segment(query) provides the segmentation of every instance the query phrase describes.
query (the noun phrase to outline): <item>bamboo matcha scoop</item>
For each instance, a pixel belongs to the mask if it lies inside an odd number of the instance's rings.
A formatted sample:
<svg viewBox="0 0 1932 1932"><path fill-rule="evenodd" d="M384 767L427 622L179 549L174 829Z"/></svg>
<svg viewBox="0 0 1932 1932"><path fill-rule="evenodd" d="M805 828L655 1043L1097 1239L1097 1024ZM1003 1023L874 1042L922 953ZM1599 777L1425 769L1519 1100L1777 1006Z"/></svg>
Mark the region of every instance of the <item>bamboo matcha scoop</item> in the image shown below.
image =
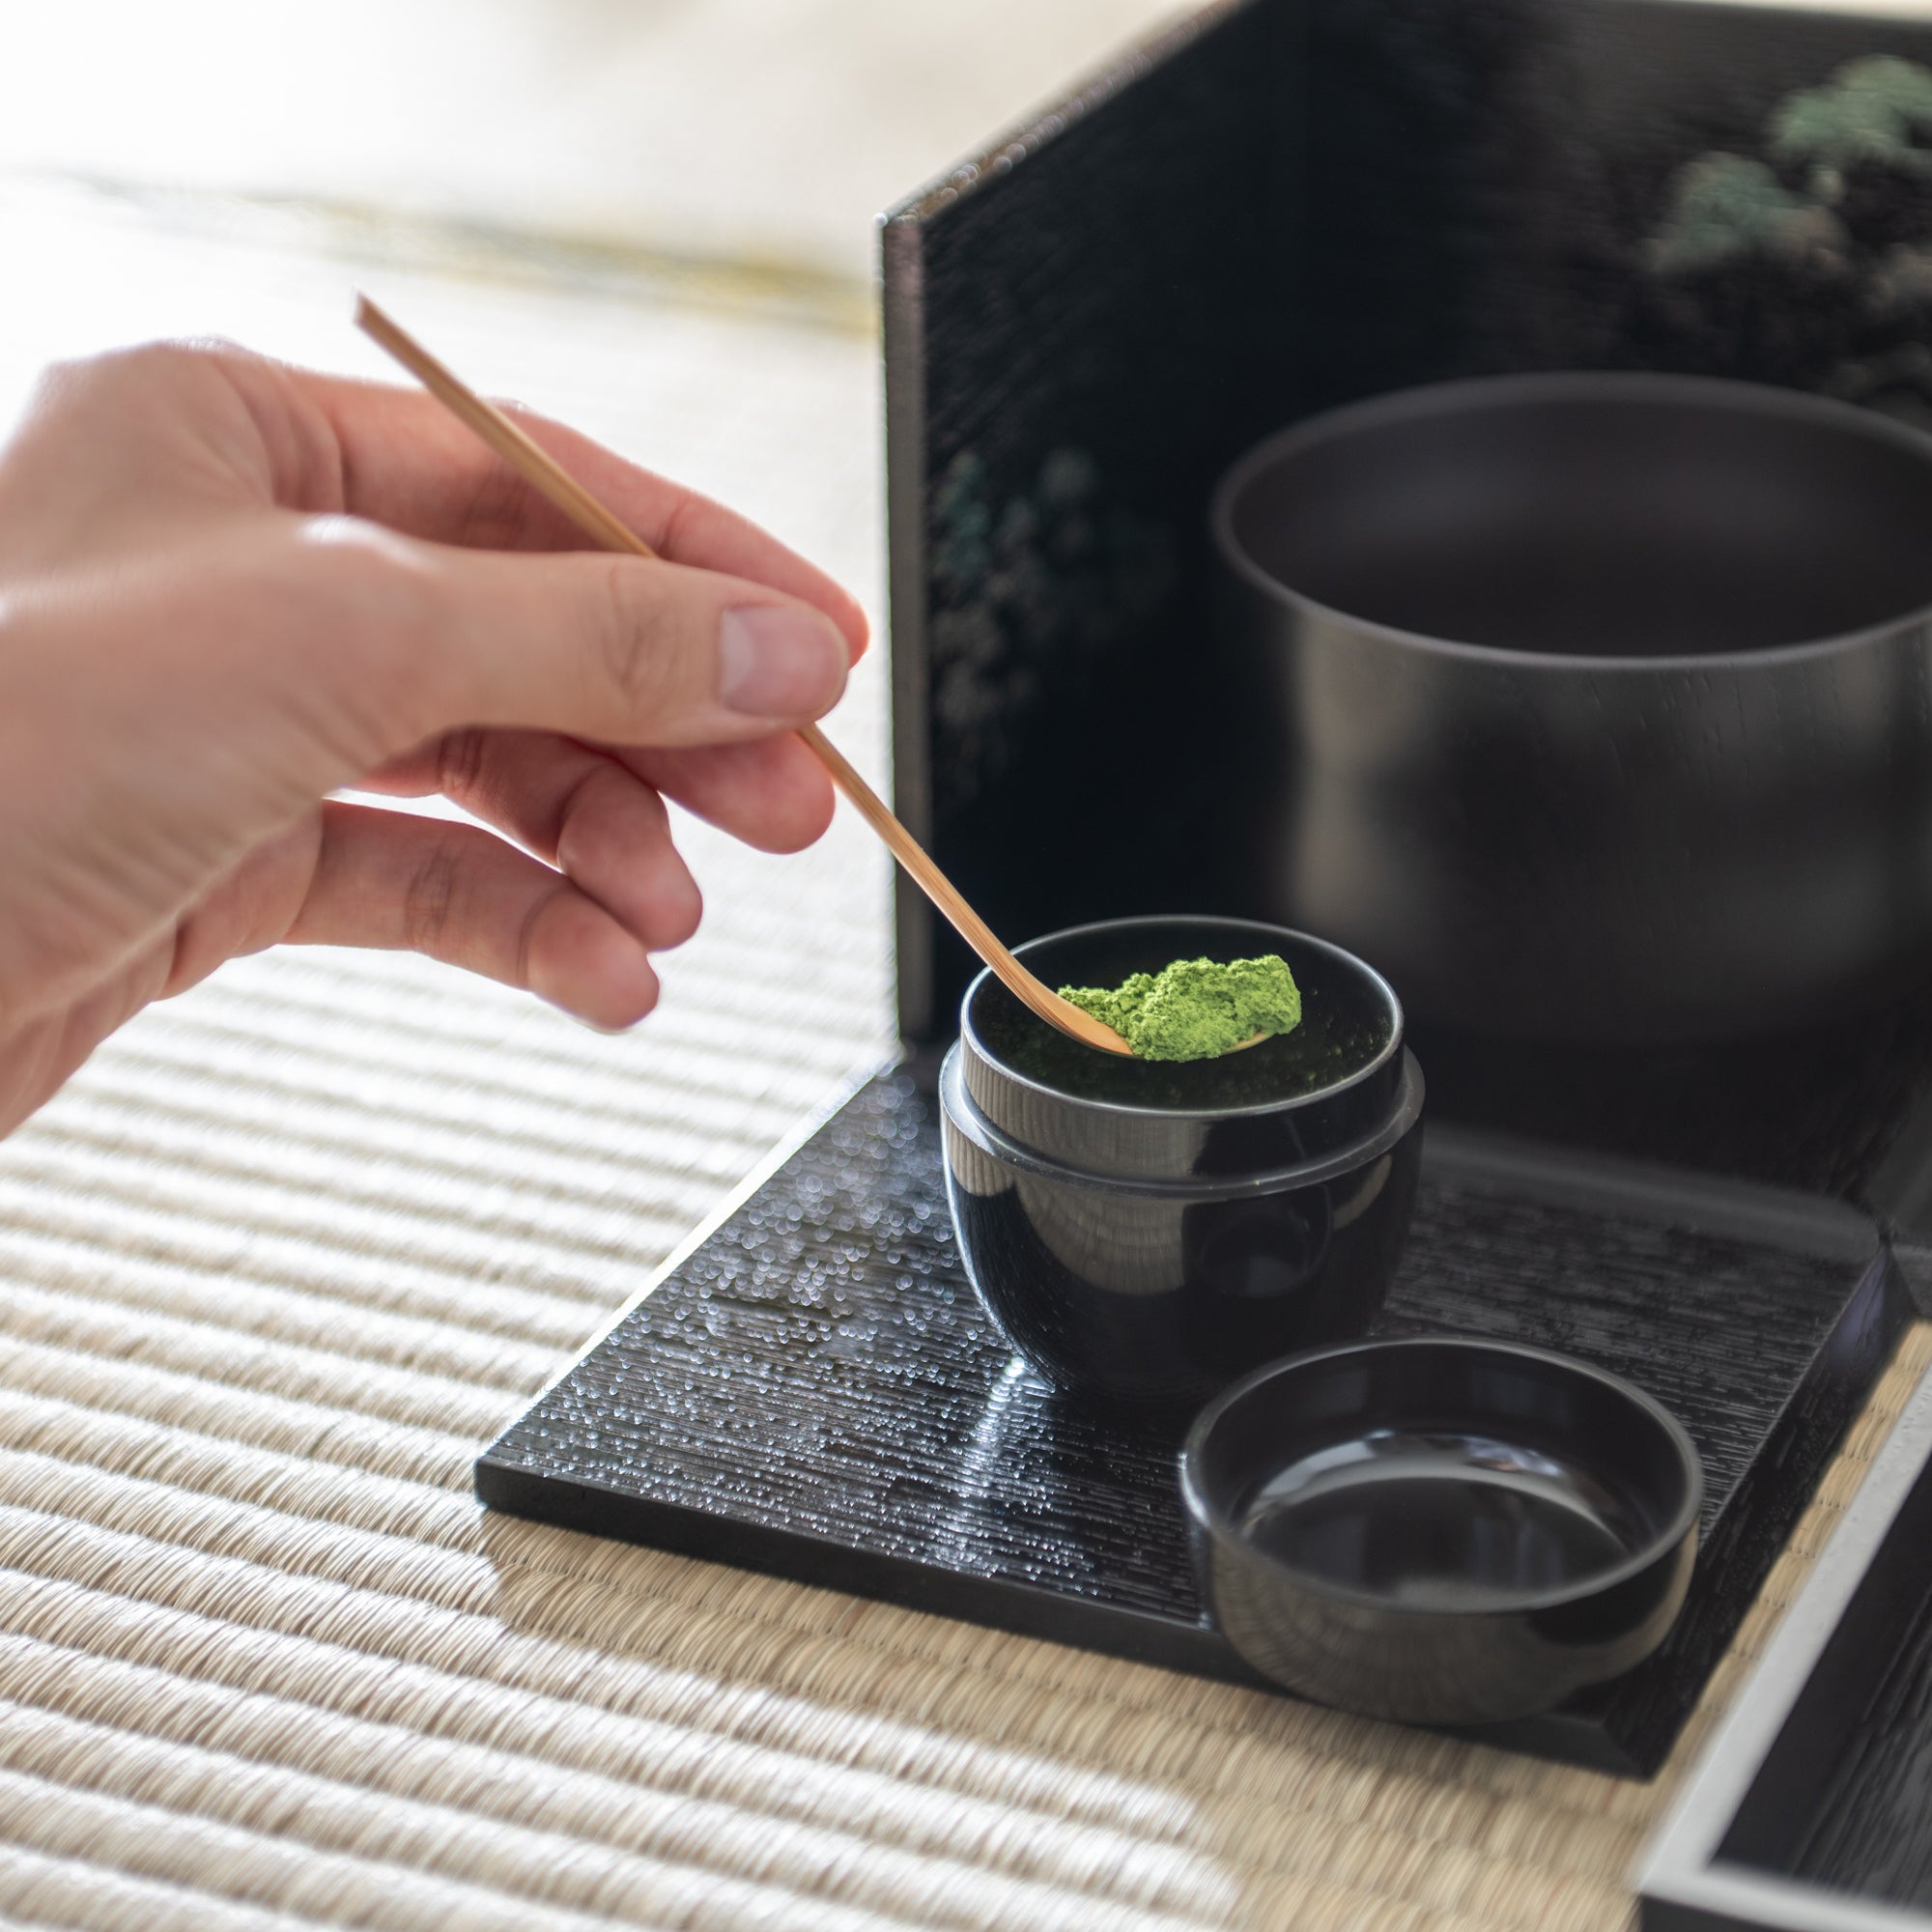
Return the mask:
<svg viewBox="0 0 1932 1932"><path fill-rule="evenodd" d="M1122 1056L1133 1052L1121 1034L1045 986L1008 951L892 811L815 724L807 724L799 733L849 800L941 913L1012 994L1040 1019L1091 1046ZM409 371L510 467L600 546L648 558L657 554L608 508L565 471L503 412L468 387L368 298L357 295L355 324Z"/></svg>

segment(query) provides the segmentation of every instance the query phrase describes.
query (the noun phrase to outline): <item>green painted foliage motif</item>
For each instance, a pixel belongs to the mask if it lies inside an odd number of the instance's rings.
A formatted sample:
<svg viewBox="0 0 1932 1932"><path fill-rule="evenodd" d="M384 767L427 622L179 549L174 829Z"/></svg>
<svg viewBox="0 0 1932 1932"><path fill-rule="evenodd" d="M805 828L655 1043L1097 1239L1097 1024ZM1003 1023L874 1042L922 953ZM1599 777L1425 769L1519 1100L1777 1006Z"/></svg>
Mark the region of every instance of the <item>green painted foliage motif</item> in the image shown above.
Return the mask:
<svg viewBox="0 0 1932 1932"><path fill-rule="evenodd" d="M1030 485L1013 493L1000 490L986 464L971 449L953 458L933 488L928 517L933 608L928 611L927 644L939 793L954 808L969 804L998 782L1023 752L1028 722L1056 692L1077 689L1126 640L1137 635L1160 608L1174 579L1173 546L1166 532L1111 499L1096 461L1085 451L1060 446L1045 454Z"/></svg>
<svg viewBox="0 0 1932 1932"><path fill-rule="evenodd" d="M1639 251L1678 364L1817 389L1932 425L1932 71L1911 61L1885 54L1848 61L1819 85L1787 95L1767 116L1757 155L1711 152L1688 161L1673 178L1661 218Z"/></svg>
<svg viewBox="0 0 1932 1932"><path fill-rule="evenodd" d="M1932 133L1932 73L1913 63L1893 56L1875 56L1850 62L1837 71L1827 85L1791 96L1773 114L1766 138L1769 150L1779 162L1806 167L1816 175L1840 177L1836 185L1827 178L1816 185L1829 196L1845 172L1861 162L1877 162L1921 176L1932 174L1932 151L1923 144Z"/></svg>

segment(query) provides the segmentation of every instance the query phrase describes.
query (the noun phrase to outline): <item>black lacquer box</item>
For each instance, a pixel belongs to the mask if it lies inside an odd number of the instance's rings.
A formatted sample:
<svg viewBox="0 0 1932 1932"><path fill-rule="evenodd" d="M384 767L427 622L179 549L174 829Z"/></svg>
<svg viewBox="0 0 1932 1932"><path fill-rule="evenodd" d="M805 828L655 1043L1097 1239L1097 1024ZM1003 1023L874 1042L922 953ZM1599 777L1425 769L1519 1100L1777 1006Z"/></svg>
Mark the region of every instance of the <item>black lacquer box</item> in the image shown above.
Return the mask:
<svg viewBox="0 0 1932 1932"><path fill-rule="evenodd" d="M1932 1578L1925 1557L1932 1529L1932 1377L1919 1387L1647 1856L1639 1880L1644 1932L1925 1932L1932 1927L1932 1815L1924 1802L1932 1741Z"/></svg>
<svg viewBox="0 0 1932 1932"><path fill-rule="evenodd" d="M943 1194L936 1104L927 1068L918 1062L871 1083L669 1269L668 1275L489 1450L477 1466L478 1493L494 1506L1219 1678L1255 1683L1205 1616L1191 1569L1174 1463L1185 1415L1166 1426L1057 1395L1009 1354L978 1305L957 1256ZM1663 1649L1636 1670L1549 1715L1485 1730L1489 1742L1639 1776L1657 1768L1911 1313L1903 1277L1868 1215L1828 1199L1439 1128L1430 1137L1413 1236L1378 1332L1471 1332L1558 1349L1632 1377L1684 1420L1707 1467L1702 1547L1690 1603Z"/></svg>
<svg viewBox="0 0 1932 1932"><path fill-rule="evenodd" d="M1268 918L1269 831L1244 809L1259 754L1200 670L1210 614L1205 510L1214 477L1262 434L1334 403L1441 378L1567 366L1735 375L1932 419L1932 22L1682 0L1249 0L1208 8L891 213L883 223L896 807L996 928L1013 940L1096 917L1194 911ZM970 971L965 951L901 884L896 980L907 1066L870 1085L669 1268L655 1291L478 1462L478 1491L491 1504L1216 1676L1240 1670L1199 1613L1163 1435L1048 1395L992 1339L952 1253L933 1138L929 1076ZM1415 1029L1432 1122L1420 1212L1387 1321L1557 1345L1631 1376L1686 1421L1713 1475L1693 1601L1666 1649L1631 1678L1492 1741L1647 1776L1661 1761L1909 1316L1917 1255L1894 1241L1932 1222L1932 965L1924 993L1875 1015L1749 1047L1534 1051Z"/></svg>

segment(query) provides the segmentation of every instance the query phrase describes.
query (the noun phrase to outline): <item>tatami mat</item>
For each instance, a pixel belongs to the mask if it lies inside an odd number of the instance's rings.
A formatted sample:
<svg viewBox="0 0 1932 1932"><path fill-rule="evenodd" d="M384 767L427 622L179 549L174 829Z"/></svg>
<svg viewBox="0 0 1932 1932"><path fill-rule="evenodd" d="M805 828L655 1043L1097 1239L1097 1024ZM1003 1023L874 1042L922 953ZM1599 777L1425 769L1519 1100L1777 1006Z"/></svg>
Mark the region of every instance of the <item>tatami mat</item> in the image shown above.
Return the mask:
<svg viewBox="0 0 1932 1932"><path fill-rule="evenodd" d="M714 975L634 1042L611 1043L408 962L310 954L251 962L136 1027L0 1157L0 1904L21 1924L132 1927L280 1924L549 1928L603 1923L724 1927L1600 1927L1627 1922L1626 1870L1663 1792L1354 1721L1285 1702L483 1514L467 1492L469 1458L748 1165L867 1054L878 1015L867 980L733 960L725 932ZM1932 1347L1918 1330L1853 1440L1722 1679L1757 1645Z"/></svg>
<svg viewBox="0 0 1932 1932"><path fill-rule="evenodd" d="M1644 1788L668 1556L482 1515L468 1492L471 1456L779 1142L797 1134L888 1046L885 868L849 819L808 858L760 861L691 829L712 913L705 934L668 963L665 1009L633 1037L604 1039L498 989L397 958L298 952L245 961L128 1029L0 1158L0 1924L195 1932L329 1925L542 1932L589 1924L709 1928L1296 1927L1298 1932L1579 1932L1630 1922L1626 1872L1672 1777ZM464 365L739 498L868 589L877 581L871 346L490 290L420 289L403 307ZM1932 1350L1918 1330L1858 1430L1719 1682L1727 1695ZM297 355L343 327L324 270L252 259L200 276ZM876 771L883 761L881 685L868 671L838 729Z"/></svg>
<svg viewBox="0 0 1932 1932"><path fill-rule="evenodd" d="M1558 1770L1258 1696L506 1520L483 1519L464 1489L470 1448L448 1379L419 1371L416 1401L370 1402L364 1353L297 1348L296 1360L336 1358L338 1380L278 1390L244 1337L233 1372L191 1378L161 1365L166 1333L136 1313L121 1328L9 1351L0 1474L0 1901L20 1922L70 1925L324 1923L542 1928L599 1922L706 1926L1611 1926L1627 1919L1623 1875L1662 1791ZM1918 1330L1770 1589L1741 1650L1754 1649L1931 1348ZM226 1324L206 1313L178 1321L216 1343Z"/></svg>

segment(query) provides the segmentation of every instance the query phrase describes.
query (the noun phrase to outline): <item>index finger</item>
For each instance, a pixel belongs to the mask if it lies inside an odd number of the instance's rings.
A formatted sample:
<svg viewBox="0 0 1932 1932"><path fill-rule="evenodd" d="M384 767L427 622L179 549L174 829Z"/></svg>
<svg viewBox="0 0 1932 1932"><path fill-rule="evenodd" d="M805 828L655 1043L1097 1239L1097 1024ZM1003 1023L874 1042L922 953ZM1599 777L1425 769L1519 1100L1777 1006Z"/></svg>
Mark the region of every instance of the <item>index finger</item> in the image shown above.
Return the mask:
<svg viewBox="0 0 1932 1932"><path fill-rule="evenodd" d="M588 548L582 533L430 395L417 390L295 370L295 382L329 424L340 453L344 510L409 535L474 550L560 551ZM858 602L832 579L753 523L712 499L630 463L585 436L517 406L505 406L520 427L655 550L672 561L755 582L813 605L839 626L855 660L866 648L869 626Z"/></svg>

